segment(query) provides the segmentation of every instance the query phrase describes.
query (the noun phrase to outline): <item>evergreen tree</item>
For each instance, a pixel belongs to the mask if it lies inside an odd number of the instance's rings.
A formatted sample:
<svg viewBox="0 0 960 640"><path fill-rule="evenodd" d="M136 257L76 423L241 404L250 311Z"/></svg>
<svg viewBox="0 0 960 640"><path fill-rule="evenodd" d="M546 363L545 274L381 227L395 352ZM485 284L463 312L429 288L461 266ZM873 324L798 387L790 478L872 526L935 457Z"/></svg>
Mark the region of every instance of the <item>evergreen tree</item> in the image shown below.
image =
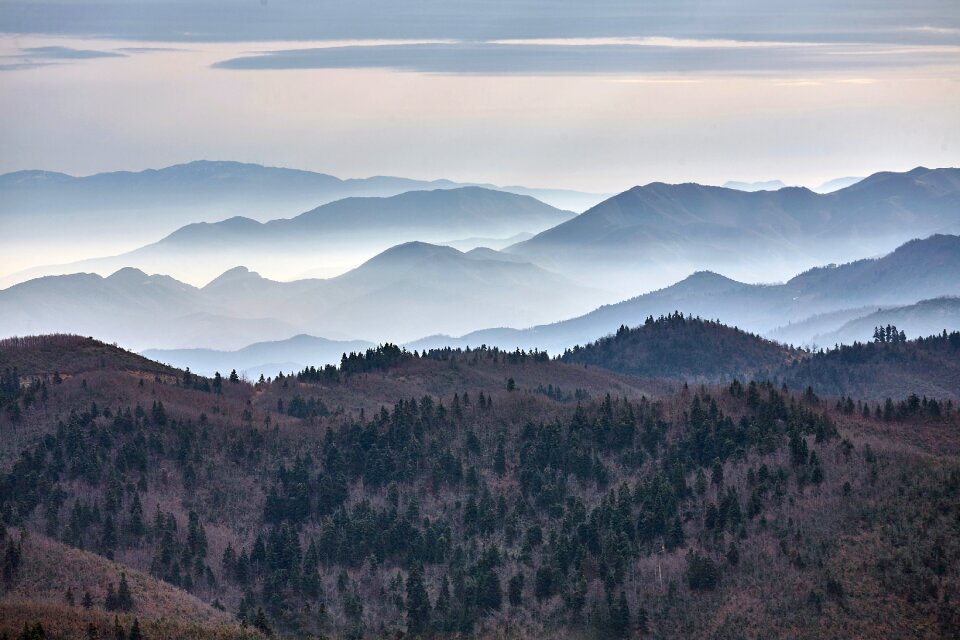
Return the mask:
<svg viewBox="0 0 960 640"><path fill-rule="evenodd" d="M194 511L190 511L188 515L188 531L187 544L190 555L200 558L206 557L207 551L207 540L204 527L200 521L198 514Z"/></svg>
<svg viewBox="0 0 960 640"><path fill-rule="evenodd" d="M719 571L715 563L710 558L691 551L687 555L687 579L689 587L693 590L711 590L715 588L719 580Z"/></svg>
<svg viewBox="0 0 960 640"><path fill-rule="evenodd" d="M511 606L521 606L523 598L524 574L522 573L516 573L510 580L508 584L508 599Z"/></svg>
<svg viewBox="0 0 960 640"><path fill-rule="evenodd" d="M433 619L435 632L444 633L449 633L451 630L450 620L451 614L451 605L450 582L448 576L444 574L439 592L435 603Z"/></svg>
<svg viewBox="0 0 960 640"><path fill-rule="evenodd" d="M127 640L126 630L120 622L118 616L115 616L113 632L113 636L114 640Z"/></svg>
<svg viewBox="0 0 960 640"><path fill-rule="evenodd" d="M409 573L406 584L407 626L407 632L413 635L422 635L430 629L430 614L431 610L430 601L423 582L423 573L421 567L414 567Z"/></svg>
<svg viewBox="0 0 960 640"><path fill-rule="evenodd" d="M649 620L648 613L645 607L639 607L637 614L637 626L641 634L646 634L649 630Z"/></svg>
<svg viewBox="0 0 960 640"><path fill-rule="evenodd" d="M272 630L267 620L266 615L262 608L259 606L253 622L253 627L268 636L272 636L273 634Z"/></svg>
<svg viewBox="0 0 960 640"><path fill-rule="evenodd" d="M684 546L685 539L682 522L679 517L676 517L673 522L665 541L665 545L668 550L672 550Z"/></svg>
<svg viewBox="0 0 960 640"><path fill-rule="evenodd" d="M134 607L134 603L127 579L126 574L122 572L120 577L119 586L116 595L116 605L117 609L127 612L131 611Z"/></svg>
<svg viewBox="0 0 960 640"><path fill-rule="evenodd" d="M135 538L140 538L146 531L146 526L144 522L142 505L139 497L139 493L134 493L134 495L129 512L129 518L126 527L127 534Z"/></svg>
<svg viewBox="0 0 960 640"><path fill-rule="evenodd" d="M610 617L609 624L611 637L620 638L628 637L630 633L630 611L625 592L621 591L618 601L610 606Z"/></svg>
<svg viewBox="0 0 960 640"><path fill-rule="evenodd" d="M108 611L114 611L118 610L117 594L113 583L111 581L108 585L104 603L104 608Z"/></svg>
<svg viewBox="0 0 960 640"><path fill-rule="evenodd" d="M711 483L719 487L723 485L724 479L723 465L719 459L716 459L712 465L711 478Z"/></svg>
<svg viewBox="0 0 960 640"><path fill-rule="evenodd" d="M494 457L494 472L499 476L503 476L506 471L505 451L503 437L498 442Z"/></svg>
<svg viewBox="0 0 960 640"><path fill-rule="evenodd" d="M118 542L116 530L112 516L108 514L103 522L100 541L100 550L107 558L112 559Z"/></svg>

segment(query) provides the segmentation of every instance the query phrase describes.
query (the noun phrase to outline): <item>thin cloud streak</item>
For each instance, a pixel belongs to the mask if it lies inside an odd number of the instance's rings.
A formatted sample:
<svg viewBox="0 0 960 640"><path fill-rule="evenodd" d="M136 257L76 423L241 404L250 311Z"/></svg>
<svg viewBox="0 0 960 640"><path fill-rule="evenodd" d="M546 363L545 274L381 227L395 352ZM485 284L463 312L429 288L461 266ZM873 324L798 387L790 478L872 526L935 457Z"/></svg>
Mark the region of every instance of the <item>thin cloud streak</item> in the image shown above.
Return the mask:
<svg viewBox="0 0 960 640"><path fill-rule="evenodd" d="M660 39L553 40L434 43L332 46L276 50L223 60L214 64L214 68L237 70L344 69L378 68L412 72L468 75L637 74L735 73L760 74L848 72L860 69L933 67L960 63L960 46L935 45L902 47L868 44L745 43L730 41L706 41L672 40L667 45Z"/></svg>

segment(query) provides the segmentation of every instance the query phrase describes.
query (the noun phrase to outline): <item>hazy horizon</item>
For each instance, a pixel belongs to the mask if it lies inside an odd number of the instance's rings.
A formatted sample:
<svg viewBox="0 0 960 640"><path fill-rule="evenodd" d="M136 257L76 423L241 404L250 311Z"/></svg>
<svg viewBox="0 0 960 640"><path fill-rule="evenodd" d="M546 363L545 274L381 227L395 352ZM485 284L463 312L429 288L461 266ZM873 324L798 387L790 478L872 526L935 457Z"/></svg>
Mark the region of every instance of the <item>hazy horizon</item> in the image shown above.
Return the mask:
<svg viewBox="0 0 960 640"><path fill-rule="evenodd" d="M28 3L3 0L0 13L0 83L7 98L0 110L0 173L38 168L77 175L160 167L200 159L233 160L312 170L342 177L383 175L615 193L651 181L713 183L777 180L811 187L842 176L960 165L960 127L955 116L960 97L960 10L955 3L926 0L903 7L896 3L808 3L801 6L740 0L714 11L691 2L630 4L526 1L507 5L471 2L423 3L418 13L377 1L361 7L325 2L240 2L228 6L216 0L193 3L109 2Z"/></svg>

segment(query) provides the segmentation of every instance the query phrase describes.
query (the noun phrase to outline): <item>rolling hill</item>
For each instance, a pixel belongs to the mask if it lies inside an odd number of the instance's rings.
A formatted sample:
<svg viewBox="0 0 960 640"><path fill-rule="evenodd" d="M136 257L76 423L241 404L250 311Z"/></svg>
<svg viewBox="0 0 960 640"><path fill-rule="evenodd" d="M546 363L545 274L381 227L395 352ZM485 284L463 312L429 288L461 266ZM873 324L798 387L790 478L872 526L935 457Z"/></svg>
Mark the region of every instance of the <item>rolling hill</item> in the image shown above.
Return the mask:
<svg viewBox="0 0 960 640"><path fill-rule="evenodd" d="M856 341L864 341L864 336L872 332L873 328L879 326L894 325L911 337L927 336L937 334L943 331L960 331L960 298L952 297L944 297L921 301L915 304L876 309L848 321L835 330L814 336L811 341L821 345L850 344Z"/></svg>
<svg viewBox="0 0 960 640"><path fill-rule="evenodd" d="M127 370L127 354L101 343L102 357L122 359L117 365L81 367L58 383L47 375L12 384L5 377L0 396L0 543L4 544L0 629L11 635L40 624L58 637L86 638L91 621L101 638L116 621L129 630L136 616L146 638L258 637L260 628L278 637L494 634L540 637L722 636L748 627L765 637L815 638L840 636L905 637L920 629L948 637L960 622L947 596L960 582L957 535L960 413L943 399L907 397L943 375L937 368L913 370L888 404L835 398L757 379L716 386L633 377L527 352L441 350L415 355L387 344L350 357L343 368L313 369L256 384ZM795 365L868 380L898 363L884 361L886 347L948 356L960 334L944 339L872 347L868 359L818 354ZM22 362L85 362L73 349L92 347L80 340L36 337L16 345ZM663 324L664 330L686 332L691 350L708 353L724 328L706 323ZM612 362L630 361L649 326L609 342ZM123 573L130 586L129 612L108 606L106 583L118 584ZM82 607L82 592L91 591L90 609Z"/></svg>
<svg viewBox="0 0 960 640"><path fill-rule="evenodd" d="M648 283L648 289L676 279L680 274L703 269L719 270L738 278L765 279L782 277L806 265L837 261L838 257L884 253L913 238L944 232L955 232L960 204L960 169L928 169L920 167L905 173L878 173L833 193L819 194L804 188L787 187L776 191L749 192L691 184L653 183L632 188L593 207L577 217L506 249L540 264L564 272L602 273L611 271L611 264L620 264L620 275L626 285L630 278Z"/></svg>
<svg viewBox="0 0 960 640"><path fill-rule="evenodd" d="M600 367L616 372L651 379L682 381L692 383L728 383L733 380L763 379L799 390L810 388L814 393L830 397L854 398L875 403L903 396L905 391L920 397L960 403L960 331L937 330L900 343L879 343L862 340L826 350L812 351L791 348L720 323L674 313L656 318L649 317L643 325L632 328L623 326L614 334L564 352L559 360L566 363ZM869 327L869 334L879 325L875 324Z"/></svg>
<svg viewBox="0 0 960 640"><path fill-rule="evenodd" d="M719 323L685 316L676 312L656 319L650 317L640 326L633 328L623 326L613 335L582 346L578 345L564 352L561 358L563 362L599 366L618 372L646 377L676 379L694 382L720 382L754 377L760 372L778 369L787 362L804 355L779 344Z"/></svg>
<svg viewBox="0 0 960 640"><path fill-rule="evenodd" d="M901 344L863 342L847 345L814 354L809 358L795 360L776 371L775 378L795 388L813 387L818 393L831 396L848 396L873 402L876 409L887 398L901 397L909 392L917 398L911 410L920 411L920 399L935 398L960 404L960 331L943 331Z"/></svg>
<svg viewBox="0 0 960 640"><path fill-rule="evenodd" d="M647 317L669 314L677 310L689 315L717 319L726 324L759 334L790 335L799 345L864 314L867 307L913 304L922 300L960 294L960 236L935 235L925 239L910 241L883 257L812 269L781 284L771 285L745 284L712 272L698 272L668 287L614 304L602 306L585 315L560 322L523 329L487 329L453 339L447 336L433 336L412 344L411 348L431 347L446 343L463 346L485 344L509 348L542 348L554 353L596 340L612 327L641 325ZM777 334L778 328L813 317L819 318L819 324L804 325L794 324L792 334ZM870 338L870 333L858 337L862 341Z"/></svg>
<svg viewBox="0 0 960 640"><path fill-rule="evenodd" d="M173 213L185 207L195 210L206 210L207 222L231 215L248 215L263 221L294 214L326 203L350 197L388 197L410 191L478 186L531 196L561 208L583 211L588 203L596 203L603 195L560 189L537 189L521 186L472 185L445 180L428 181L389 176L343 179L323 173L237 162L200 160L158 169L148 169L140 172L120 171L77 177L51 171L31 170L0 174L0 215L8 220L17 213L45 216L102 211L125 212L128 217L144 217L136 214L163 211ZM168 222L183 224L191 221L191 214Z"/></svg>
<svg viewBox="0 0 960 640"><path fill-rule="evenodd" d="M253 381L261 375L273 376L279 371L298 371L309 366L321 366L329 364L339 364L342 355L347 352L362 351L376 345L361 341L335 341L302 334L282 341L256 343L235 351L220 351L209 349L181 349L177 350L149 349L142 352L144 357L183 369L188 368L200 375L212 376L218 371L225 374L233 369Z"/></svg>
<svg viewBox="0 0 960 640"><path fill-rule="evenodd" d="M123 171L76 177L50 171L21 171L0 175L0 250L6 257L0 272L4 286L32 277L62 274L71 270L37 269L59 257L60 264L118 254L149 244L187 224L216 222L239 216L258 221L286 218L344 198L385 198L411 191L454 189L472 185L443 180L427 181L385 176L345 180L321 173L235 162L199 161L137 172ZM582 211L608 196L560 189L534 189L518 186L501 188L493 185L477 185L489 190L537 198L563 209ZM144 270L181 275L157 265L128 263L103 268L102 276L123 266L138 266ZM562 216L540 226L522 228L501 237L506 238L521 232L538 232L563 220ZM368 257L385 246L370 247L362 257ZM468 236L455 235L433 240L454 241ZM29 271L25 276L12 274Z"/></svg>
<svg viewBox="0 0 960 640"><path fill-rule="evenodd" d="M407 192L389 197L351 197L320 206L289 219L277 219L262 223L250 218L235 216L219 222L198 222L181 227L159 241L119 255L33 269L17 275L14 279L89 270L106 275L126 266L153 273L162 273L199 285L237 264L245 264L272 277L290 280L323 270L326 277L341 273L381 251L400 243L418 241L437 243L474 237L510 238L522 233L535 233L569 219L576 214L554 208L531 197L476 187L459 187Z"/></svg>
<svg viewBox="0 0 960 640"><path fill-rule="evenodd" d="M223 273L200 289L166 276L152 275L127 267L105 278L92 274L41 277L0 291L0 335L26 335L40 332L106 335L130 348L205 348L233 350L258 342L282 340L306 332L337 340L357 340L372 336L379 340L408 341L428 332L467 331L490 325L531 324L586 311L604 299L603 293L580 286L516 257L489 250L462 252L452 248L421 243L406 243L390 249L337 278L276 282L240 266Z"/></svg>

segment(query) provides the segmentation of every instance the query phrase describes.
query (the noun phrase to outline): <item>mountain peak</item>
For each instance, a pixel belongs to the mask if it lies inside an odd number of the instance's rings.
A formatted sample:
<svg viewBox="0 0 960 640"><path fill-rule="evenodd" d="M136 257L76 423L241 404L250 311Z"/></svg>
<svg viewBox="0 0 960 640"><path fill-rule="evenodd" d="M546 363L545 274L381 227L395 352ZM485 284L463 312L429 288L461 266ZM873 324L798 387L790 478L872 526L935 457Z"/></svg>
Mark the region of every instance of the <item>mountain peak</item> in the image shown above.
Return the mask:
<svg viewBox="0 0 960 640"><path fill-rule="evenodd" d="M236 266L224 272L219 276L207 284L203 289L206 289L220 285L248 281L259 281L264 279L259 273L251 271L246 266Z"/></svg>
<svg viewBox="0 0 960 640"><path fill-rule="evenodd" d="M452 247L432 244L420 241L412 241L396 245L387 249L370 259L366 264L382 263L396 261L404 261L414 259L463 256L462 252Z"/></svg>
<svg viewBox="0 0 960 640"><path fill-rule="evenodd" d="M741 285L742 283L710 270L701 270L693 273L678 283L679 284L713 285L722 284L726 284Z"/></svg>
<svg viewBox="0 0 960 640"><path fill-rule="evenodd" d="M122 283L137 283L141 282L149 277L148 274L141 270L133 267L123 267L106 278L107 281Z"/></svg>

